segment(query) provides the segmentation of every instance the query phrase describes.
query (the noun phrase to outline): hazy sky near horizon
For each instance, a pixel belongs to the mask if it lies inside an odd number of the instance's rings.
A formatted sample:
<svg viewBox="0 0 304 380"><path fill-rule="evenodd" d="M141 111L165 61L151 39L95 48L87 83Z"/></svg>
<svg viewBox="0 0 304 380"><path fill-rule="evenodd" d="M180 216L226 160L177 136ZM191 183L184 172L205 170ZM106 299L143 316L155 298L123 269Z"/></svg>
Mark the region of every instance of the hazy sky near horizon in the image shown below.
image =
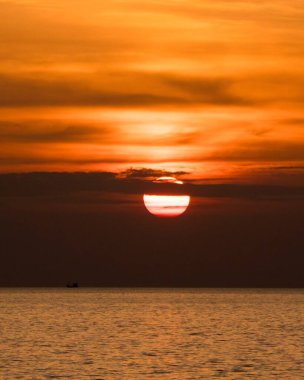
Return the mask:
<svg viewBox="0 0 304 380"><path fill-rule="evenodd" d="M35 171L120 171L130 167L138 167L191 172L188 177L208 180L303 184L304 152L304 101L303 38L304 0L250 1L203 1L169 0L165 1L111 0L106 1L28 0L0 0L0 160L2 172Z"/></svg>

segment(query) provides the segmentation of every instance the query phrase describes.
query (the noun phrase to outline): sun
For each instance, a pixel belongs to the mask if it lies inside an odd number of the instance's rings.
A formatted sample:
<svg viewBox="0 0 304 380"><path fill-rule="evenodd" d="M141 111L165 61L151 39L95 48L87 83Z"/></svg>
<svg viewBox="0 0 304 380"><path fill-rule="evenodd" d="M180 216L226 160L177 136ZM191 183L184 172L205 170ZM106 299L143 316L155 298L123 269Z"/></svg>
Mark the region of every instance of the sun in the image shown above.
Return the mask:
<svg viewBox="0 0 304 380"><path fill-rule="evenodd" d="M183 214L187 209L190 203L190 195L157 194L144 194L143 198L146 209L152 214L158 217L176 217ZM159 184L166 183L180 185L184 183L173 177L161 177L152 182Z"/></svg>

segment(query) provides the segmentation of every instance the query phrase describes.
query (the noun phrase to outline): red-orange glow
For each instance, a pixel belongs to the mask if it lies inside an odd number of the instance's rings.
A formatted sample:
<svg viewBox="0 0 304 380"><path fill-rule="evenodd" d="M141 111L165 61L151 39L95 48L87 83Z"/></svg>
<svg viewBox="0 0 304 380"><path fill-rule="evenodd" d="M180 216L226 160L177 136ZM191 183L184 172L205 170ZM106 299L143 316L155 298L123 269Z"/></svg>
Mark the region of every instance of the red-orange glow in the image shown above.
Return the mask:
<svg viewBox="0 0 304 380"><path fill-rule="evenodd" d="M144 198L144 203L148 211L152 214L159 217L175 217L180 215L184 213L188 207L190 202L190 196L186 195L153 195L145 194L143 198Z"/></svg>
<svg viewBox="0 0 304 380"><path fill-rule="evenodd" d="M162 171L168 176L183 172L186 180L219 183L274 183L303 186L304 148L303 65L304 56L303 41L304 37L302 1L200 1L109 0L105 1L35 0L0 0L0 61L0 172L50 172L107 171L119 173L131 168L145 168ZM12 14L15 22L9 22Z"/></svg>

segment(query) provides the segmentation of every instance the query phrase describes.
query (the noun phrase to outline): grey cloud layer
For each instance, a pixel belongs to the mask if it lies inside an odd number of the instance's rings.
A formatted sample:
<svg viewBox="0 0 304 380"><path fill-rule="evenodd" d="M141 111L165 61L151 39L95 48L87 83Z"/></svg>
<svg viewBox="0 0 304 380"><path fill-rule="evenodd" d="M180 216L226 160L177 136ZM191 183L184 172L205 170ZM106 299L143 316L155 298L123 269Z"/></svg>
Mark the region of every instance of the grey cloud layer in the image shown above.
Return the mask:
<svg viewBox="0 0 304 380"><path fill-rule="evenodd" d="M261 199L259 198L276 199L283 197L295 197L296 199L304 197L304 187L296 187L260 185L247 185L229 184L207 185L193 184L189 183L183 186L171 184L161 184L153 183L145 180L145 175L150 177L152 173L158 176L160 172L144 168L137 177L133 177L131 170L129 176L122 178L115 173L107 172L81 173L34 173L12 174L0 174L0 196L22 196L65 195L84 191L95 192L121 193L126 194L142 194L146 192L150 192L156 194L166 193L179 194L187 193L199 197L230 198ZM166 172L166 174L176 174L171 172ZM111 204L111 198L109 195L109 201Z"/></svg>

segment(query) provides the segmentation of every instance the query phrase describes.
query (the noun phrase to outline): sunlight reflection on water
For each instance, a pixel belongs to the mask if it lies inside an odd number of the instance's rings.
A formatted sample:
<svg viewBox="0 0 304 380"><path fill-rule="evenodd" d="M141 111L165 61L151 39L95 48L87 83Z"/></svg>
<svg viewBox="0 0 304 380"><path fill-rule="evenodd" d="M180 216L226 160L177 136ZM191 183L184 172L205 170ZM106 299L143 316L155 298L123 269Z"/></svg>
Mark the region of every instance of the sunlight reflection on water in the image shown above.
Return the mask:
<svg viewBox="0 0 304 380"><path fill-rule="evenodd" d="M304 292L300 290L238 290L208 289L204 290L186 289L84 289L0 289L0 302L1 333L0 340L0 379L7 379L115 379L163 380L205 379L304 379L304 360Z"/></svg>

